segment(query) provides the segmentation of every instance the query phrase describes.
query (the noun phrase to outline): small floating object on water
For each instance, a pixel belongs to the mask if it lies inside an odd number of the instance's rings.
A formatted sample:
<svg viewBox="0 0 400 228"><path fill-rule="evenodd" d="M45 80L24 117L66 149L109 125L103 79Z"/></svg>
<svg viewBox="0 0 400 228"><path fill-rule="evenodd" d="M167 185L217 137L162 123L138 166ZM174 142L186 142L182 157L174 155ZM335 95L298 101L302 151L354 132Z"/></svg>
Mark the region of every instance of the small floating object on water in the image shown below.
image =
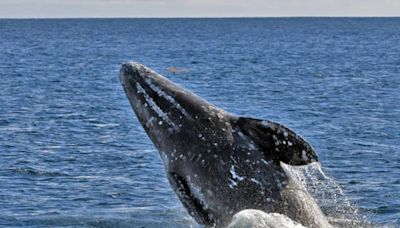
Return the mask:
<svg viewBox="0 0 400 228"><path fill-rule="evenodd" d="M171 67L167 68L168 71L174 74L179 73L184 73L189 71L189 70L185 68L175 67Z"/></svg>
<svg viewBox="0 0 400 228"><path fill-rule="evenodd" d="M322 73L318 72L315 72L311 74L312 77L317 78L324 78L327 76Z"/></svg>

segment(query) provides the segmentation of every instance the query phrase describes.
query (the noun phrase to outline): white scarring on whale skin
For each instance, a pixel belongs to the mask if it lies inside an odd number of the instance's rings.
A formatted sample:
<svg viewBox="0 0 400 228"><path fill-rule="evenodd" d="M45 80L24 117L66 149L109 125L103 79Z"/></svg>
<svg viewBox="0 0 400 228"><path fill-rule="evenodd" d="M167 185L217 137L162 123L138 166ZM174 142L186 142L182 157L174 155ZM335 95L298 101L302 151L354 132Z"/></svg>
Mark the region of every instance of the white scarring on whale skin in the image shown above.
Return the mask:
<svg viewBox="0 0 400 228"><path fill-rule="evenodd" d="M234 215L232 220L230 224L229 224L227 228L306 228L302 225L292 220L288 217L284 215L276 213L266 213L262 211L258 210L251 209L247 209L241 211Z"/></svg>
<svg viewBox="0 0 400 228"><path fill-rule="evenodd" d="M136 83L136 86L138 93L142 93L148 105L150 105L150 109L151 107L158 115L158 116L166 122L176 130L178 130L178 128L170 119L166 113L164 113L162 109L156 105L156 104L152 98L150 97L139 83ZM160 120L159 125L162 125L162 123ZM149 118L148 118L149 120L151 119Z"/></svg>
<svg viewBox="0 0 400 228"><path fill-rule="evenodd" d="M188 116L189 116L188 112L178 103L176 102L174 98L170 96L162 90L157 86L152 83L151 80L147 79L145 79L145 81L149 87L155 91L160 97L163 97L176 107L183 115Z"/></svg>

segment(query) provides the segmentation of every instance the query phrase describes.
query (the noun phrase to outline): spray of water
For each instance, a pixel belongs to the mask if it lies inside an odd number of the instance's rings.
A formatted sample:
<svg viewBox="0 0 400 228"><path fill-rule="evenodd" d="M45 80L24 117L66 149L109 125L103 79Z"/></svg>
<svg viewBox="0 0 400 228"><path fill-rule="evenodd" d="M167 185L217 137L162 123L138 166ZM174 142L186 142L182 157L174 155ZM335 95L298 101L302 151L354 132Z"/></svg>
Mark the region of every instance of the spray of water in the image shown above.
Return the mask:
<svg viewBox="0 0 400 228"><path fill-rule="evenodd" d="M290 171L292 177L305 187L317 203L333 225L340 227L367 227L371 226L364 217L359 214L357 207L348 200L343 191L337 183L323 172L320 163L314 163L306 166L289 166L287 171Z"/></svg>

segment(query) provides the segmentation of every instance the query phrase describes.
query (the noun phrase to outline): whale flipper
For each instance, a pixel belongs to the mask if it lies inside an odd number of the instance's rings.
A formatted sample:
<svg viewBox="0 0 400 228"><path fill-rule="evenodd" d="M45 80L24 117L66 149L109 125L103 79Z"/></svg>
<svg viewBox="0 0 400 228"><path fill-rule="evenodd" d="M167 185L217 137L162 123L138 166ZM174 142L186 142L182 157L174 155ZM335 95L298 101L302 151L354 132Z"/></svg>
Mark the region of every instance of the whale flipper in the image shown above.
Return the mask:
<svg viewBox="0 0 400 228"><path fill-rule="evenodd" d="M264 153L267 160L273 160L279 164L280 161L290 165L306 165L318 161L318 157L316 153L308 143L298 135L283 125L266 120L254 119L253 118L239 117L238 122L239 125L244 134L251 138Z"/></svg>

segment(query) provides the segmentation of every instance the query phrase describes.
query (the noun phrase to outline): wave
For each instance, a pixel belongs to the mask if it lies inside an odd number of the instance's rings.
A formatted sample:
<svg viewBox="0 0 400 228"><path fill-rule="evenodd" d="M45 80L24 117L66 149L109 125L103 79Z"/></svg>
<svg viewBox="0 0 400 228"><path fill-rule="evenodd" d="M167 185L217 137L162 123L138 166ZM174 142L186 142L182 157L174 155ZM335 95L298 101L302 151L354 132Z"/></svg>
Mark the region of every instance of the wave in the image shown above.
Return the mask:
<svg viewBox="0 0 400 228"><path fill-rule="evenodd" d="M11 169L11 171L18 174L36 176L45 176L49 177L58 176L67 176L67 174L55 171L43 170L31 167L20 167Z"/></svg>

